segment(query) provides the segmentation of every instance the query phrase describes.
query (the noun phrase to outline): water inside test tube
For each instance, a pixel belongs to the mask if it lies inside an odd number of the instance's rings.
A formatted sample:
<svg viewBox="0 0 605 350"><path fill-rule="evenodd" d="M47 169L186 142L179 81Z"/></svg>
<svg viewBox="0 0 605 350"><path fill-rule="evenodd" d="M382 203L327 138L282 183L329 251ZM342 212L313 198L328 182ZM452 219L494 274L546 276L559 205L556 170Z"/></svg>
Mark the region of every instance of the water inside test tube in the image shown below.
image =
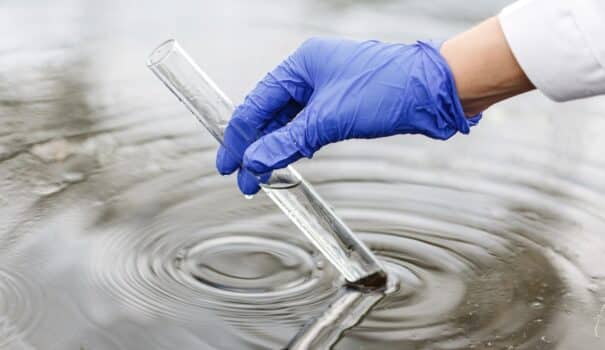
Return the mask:
<svg viewBox="0 0 605 350"><path fill-rule="evenodd" d="M263 190L315 245L335 266L344 276L347 281L357 281L368 276L367 271L372 267L375 274L369 274L376 279L371 279L367 287L383 285L385 276L381 274L380 266L369 266L367 257L357 255L364 254L366 250L356 240L344 241L336 239L333 232L347 229L335 217L332 213L325 211L326 204L317 202L320 198L314 194L312 189L306 182L301 180L288 187L274 187L267 185L262 185Z"/></svg>

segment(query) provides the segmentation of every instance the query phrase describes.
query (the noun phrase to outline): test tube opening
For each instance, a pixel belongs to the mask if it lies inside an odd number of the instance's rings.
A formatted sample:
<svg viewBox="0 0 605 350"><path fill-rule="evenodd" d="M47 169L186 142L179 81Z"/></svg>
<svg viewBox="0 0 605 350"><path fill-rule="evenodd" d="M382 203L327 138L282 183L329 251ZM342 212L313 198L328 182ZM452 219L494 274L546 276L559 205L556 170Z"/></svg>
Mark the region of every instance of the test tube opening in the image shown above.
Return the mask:
<svg viewBox="0 0 605 350"><path fill-rule="evenodd" d="M148 67L152 67L160 63L173 52L175 51L178 46L178 44L175 39L169 39L164 42L155 48L149 56L147 62L146 62Z"/></svg>

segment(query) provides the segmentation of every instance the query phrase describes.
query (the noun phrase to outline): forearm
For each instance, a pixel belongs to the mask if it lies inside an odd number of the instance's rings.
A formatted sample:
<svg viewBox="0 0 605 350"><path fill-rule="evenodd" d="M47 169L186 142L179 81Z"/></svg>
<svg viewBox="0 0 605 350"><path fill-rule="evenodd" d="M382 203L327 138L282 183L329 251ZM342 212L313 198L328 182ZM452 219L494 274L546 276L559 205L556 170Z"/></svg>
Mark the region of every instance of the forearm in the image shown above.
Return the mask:
<svg viewBox="0 0 605 350"><path fill-rule="evenodd" d="M483 111L493 104L506 99L534 89L533 85L522 70L508 45L498 19L493 17L473 28L450 39L443 44L441 51L453 72L459 96L464 110L467 116L471 116Z"/></svg>

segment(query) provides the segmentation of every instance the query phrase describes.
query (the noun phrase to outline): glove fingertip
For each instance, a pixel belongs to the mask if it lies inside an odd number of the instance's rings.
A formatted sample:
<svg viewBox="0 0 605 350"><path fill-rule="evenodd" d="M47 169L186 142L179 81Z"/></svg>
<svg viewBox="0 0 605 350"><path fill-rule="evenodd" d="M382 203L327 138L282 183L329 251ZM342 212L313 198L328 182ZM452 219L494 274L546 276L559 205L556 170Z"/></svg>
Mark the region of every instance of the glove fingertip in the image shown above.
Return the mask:
<svg viewBox="0 0 605 350"><path fill-rule="evenodd" d="M257 174L263 174L268 172L272 169L264 162L260 159L266 159L270 158L262 144L262 140L258 140L258 141L249 146L244 155L242 165L246 170L252 173Z"/></svg>
<svg viewBox="0 0 605 350"><path fill-rule="evenodd" d="M256 194L260 190L260 186L258 180L253 174L248 171L244 169L240 169L238 173L238 185L241 192L245 195L251 195Z"/></svg>
<svg viewBox="0 0 605 350"><path fill-rule="evenodd" d="M216 161L216 167L218 171L221 175L228 175L233 173L239 166L239 162L222 146L217 150Z"/></svg>

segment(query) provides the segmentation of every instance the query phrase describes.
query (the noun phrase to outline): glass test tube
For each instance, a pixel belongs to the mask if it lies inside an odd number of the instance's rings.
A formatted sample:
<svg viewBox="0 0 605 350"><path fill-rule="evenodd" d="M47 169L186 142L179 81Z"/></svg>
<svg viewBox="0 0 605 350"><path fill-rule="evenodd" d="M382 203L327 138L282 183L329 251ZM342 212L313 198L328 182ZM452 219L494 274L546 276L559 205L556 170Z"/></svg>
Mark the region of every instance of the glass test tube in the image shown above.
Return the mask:
<svg viewBox="0 0 605 350"><path fill-rule="evenodd" d="M350 284L360 287L379 288L383 287L386 281L386 274L374 255L352 232L327 204L293 167L289 167L274 171L268 180L261 181L263 190L306 236L314 245L341 273ZM186 106L215 138L219 143L223 144L224 130L235 108L228 98L208 76L195 63L175 40L168 40L153 51L148 60L147 65L155 74ZM250 135L244 131L235 130L240 135ZM237 153L227 148L227 152Z"/></svg>

